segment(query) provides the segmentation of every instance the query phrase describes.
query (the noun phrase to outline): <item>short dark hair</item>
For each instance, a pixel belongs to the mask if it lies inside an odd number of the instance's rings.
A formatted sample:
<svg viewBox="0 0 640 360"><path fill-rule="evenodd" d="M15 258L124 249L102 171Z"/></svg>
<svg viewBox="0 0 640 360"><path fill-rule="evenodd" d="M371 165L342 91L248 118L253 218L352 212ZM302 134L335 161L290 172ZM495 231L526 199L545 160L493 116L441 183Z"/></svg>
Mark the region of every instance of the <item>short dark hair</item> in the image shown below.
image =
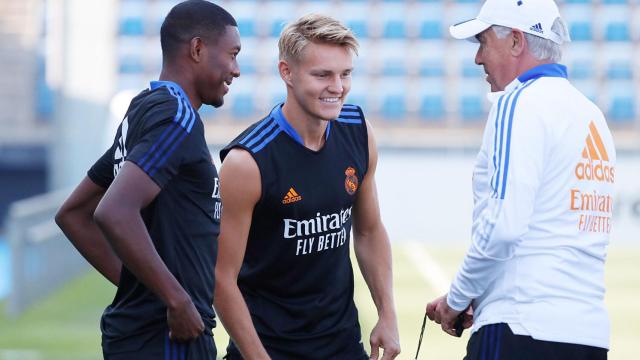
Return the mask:
<svg viewBox="0 0 640 360"><path fill-rule="evenodd" d="M236 21L231 14L221 7L208 1L202 0L188 0L174 6L167 15L162 24L160 34L162 52L165 59L175 54L179 46L189 41L195 37L201 37L206 40L217 41L218 36L224 33L226 26L237 26Z"/></svg>

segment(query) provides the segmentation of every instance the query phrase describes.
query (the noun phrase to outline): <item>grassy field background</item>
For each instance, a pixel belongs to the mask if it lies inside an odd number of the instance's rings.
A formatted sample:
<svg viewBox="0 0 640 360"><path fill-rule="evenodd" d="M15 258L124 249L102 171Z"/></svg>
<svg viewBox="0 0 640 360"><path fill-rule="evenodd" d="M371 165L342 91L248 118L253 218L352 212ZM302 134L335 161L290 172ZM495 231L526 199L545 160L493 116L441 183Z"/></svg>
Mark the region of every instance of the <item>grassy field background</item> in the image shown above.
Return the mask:
<svg viewBox="0 0 640 360"><path fill-rule="evenodd" d="M7 319L3 310L0 314L0 360L84 360L101 359L99 324L100 315L113 296L115 288L94 271L69 284L16 319ZM614 246L610 250L606 272L607 294L606 301L610 312L612 327L612 339L609 359L614 360L636 359L635 345L640 337L640 312L636 311L635 303L640 296L640 247ZM399 320L402 353L397 359L414 359L421 324L426 303L438 295L439 285L423 275L424 265L415 254L417 249L402 243L394 246L394 274L396 302ZM468 333L458 340L443 333L436 324L431 323L427 325L419 359L463 359ZM439 270L450 280L464 255L465 248L460 247L419 245L418 250L428 253ZM356 270L356 299L360 312L364 343L368 345L368 336L376 320L376 312L363 280ZM228 338L220 325L214 332L217 346L222 356Z"/></svg>

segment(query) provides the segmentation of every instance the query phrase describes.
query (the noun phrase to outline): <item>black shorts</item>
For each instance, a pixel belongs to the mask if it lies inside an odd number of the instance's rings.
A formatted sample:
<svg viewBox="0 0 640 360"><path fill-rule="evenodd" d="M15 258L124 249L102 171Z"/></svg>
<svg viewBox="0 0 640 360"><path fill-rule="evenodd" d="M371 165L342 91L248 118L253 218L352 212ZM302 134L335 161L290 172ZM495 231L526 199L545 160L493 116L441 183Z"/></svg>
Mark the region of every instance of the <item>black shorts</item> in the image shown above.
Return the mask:
<svg viewBox="0 0 640 360"><path fill-rule="evenodd" d="M603 348L576 344L536 340L529 336L514 335L507 323L484 325L470 337L467 347L467 354L463 360L545 360L606 360L608 350Z"/></svg>
<svg viewBox="0 0 640 360"><path fill-rule="evenodd" d="M171 341L168 335L168 331L164 330L144 337L128 337L125 341L121 343L110 341L107 345L103 336L103 352L104 360L129 360L133 359L140 360L215 360L217 355L215 344L212 335L206 332L194 340L187 342L181 342Z"/></svg>
<svg viewBox="0 0 640 360"><path fill-rule="evenodd" d="M273 338L267 339L261 335L261 340L272 360L325 360L329 359L334 360L368 360L369 358L365 350L361 341L360 328L357 326L331 335L307 340L296 340L277 338ZM224 360L244 360L234 343L230 341Z"/></svg>

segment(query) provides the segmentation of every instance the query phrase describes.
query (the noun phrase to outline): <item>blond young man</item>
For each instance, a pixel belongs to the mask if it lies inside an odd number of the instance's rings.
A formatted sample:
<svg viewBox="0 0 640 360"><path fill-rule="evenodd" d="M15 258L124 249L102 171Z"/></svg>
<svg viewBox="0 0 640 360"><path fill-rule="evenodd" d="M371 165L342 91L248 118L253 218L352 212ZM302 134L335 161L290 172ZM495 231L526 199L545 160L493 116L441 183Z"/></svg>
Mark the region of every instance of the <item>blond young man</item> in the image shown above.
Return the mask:
<svg viewBox="0 0 640 360"><path fill-rule="evenodd" d="M379 320L371 334L371 358L394 359L400 351L392 288L391 254L388 236L380 217L375 180L377 153L371 130L359 106L343 104L351 86L352 58L359 44L350 31L334 19L319 15L307 15L288 25L281 33L279 71L287 89L286 101L275 106L267 116L251 126L222 150L221 193L224 209L222 217L216 278L215 308L232 339L227 350L227 359L368 359L361 341L361 332L353 297L353 274L349 254L350 232L353 223L355 253L379 314Z"/></svg>

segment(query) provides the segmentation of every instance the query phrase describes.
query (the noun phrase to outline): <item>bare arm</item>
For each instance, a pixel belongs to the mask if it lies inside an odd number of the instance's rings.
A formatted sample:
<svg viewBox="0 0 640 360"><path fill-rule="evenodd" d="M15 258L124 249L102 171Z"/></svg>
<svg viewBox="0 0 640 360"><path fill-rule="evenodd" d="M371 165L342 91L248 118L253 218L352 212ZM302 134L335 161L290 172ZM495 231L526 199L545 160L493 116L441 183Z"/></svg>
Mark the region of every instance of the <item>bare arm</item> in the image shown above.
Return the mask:
<svg viewBox="0 0 640 360"><path fill-rule="evenodd" d="M367 122L369 137L369 169L363 181L355 203L353 228L355 253L360 269L367 284L378 312L379 320L372 332L370 340L372 352L371 359L378 359L379 348L384 348L384 355L382 359L394 359L400 352L399 339L393 294L391 249L388 235L381 220L375 180L375 172L377 164L377 151L371 127Z"/></svg>
<svg viewBox="0 0 640 360"><path fill-rule="evenodd" d="M93 219L95 209L105 193L105 189L96 184L86 176L63 204L55 216L55 221L70 241L89 263L114 285L118 286L121 271L122 263L115 253Z"/></svg>
<svg viewBox="0 0 640 360"><path fill-rule="evenodd" d="M261 183L259 170L255 161L247 151L233 148L225 159L220 172L221 197L223 205L217 262L215 274L216 282L214 306L225 328L246 360L270 359L258 336L254 326L247 306L237 284L237 279L245 254L252 217L253 210L261 195Z"/></svg>
<svg viewBox="0 0 640 360"><path fill-rule="evenodd" d="M204 324L190 297L166 266L158 254L148 233L140 213L157 195L160 191L159 186L135 164L127 160L100 202L95 212L95 221L111 244L116 253L125 265L141 282L161 299L167 305L167 315L171 338L178 340L186 340L197 337L204 329Z"/></svg>

